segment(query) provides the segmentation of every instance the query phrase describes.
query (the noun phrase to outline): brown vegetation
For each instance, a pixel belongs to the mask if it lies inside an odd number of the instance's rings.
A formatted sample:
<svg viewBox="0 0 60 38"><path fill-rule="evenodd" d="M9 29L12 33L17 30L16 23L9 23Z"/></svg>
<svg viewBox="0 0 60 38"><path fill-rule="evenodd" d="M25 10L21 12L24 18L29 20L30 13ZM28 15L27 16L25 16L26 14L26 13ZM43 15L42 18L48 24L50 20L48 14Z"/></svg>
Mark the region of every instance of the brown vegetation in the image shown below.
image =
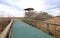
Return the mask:
<svg viewBox="0 0 60 38"><path fill-rule="evenodd" d="M16 20L22 20L24 18L20 17L3 17L1 18L0 19L0 33L3 31L6 26L10 23L11 19Z"/></svg>
<svg viewBox="0 0 60 38"><path fill-rule="evenodd" d="M30 10L27 12L25 12L25 17L23 21L33 26L34 27L35 27L51 35L55 37L56 38L60 38L60 23L59 25L60 21L60 16L56 17L55 17L51 15L46 12L40 11L38 15L37 12L33 12L33 9L31 12ZM27 15L27 13L28 13L28 14ZM29 19L28 20L28 18L29 18Z"/></svg>
<svg viewBox="0 0 60 38"><path fill-rule="evenodd" d="M57 35L55 35L59 38L60 38L60 23L60 17L56 17L48 20L45 20L48 22L55 23L59 24L59 25L56 25L56 27L54 25L48 25L51 27L48 29L54 31L55 29L56 28L56 33ZM58 35L58 34L59 34L59 35Z"/></svg>
<svg viewBox="0 0 60 38"><path fill-rule="evenodd" d="M0 34L9 23L11 19L9 18L0 18Z"/></svg>
<svg viewBox="0 0 60 38"><path fill-rule="evenodd" d="M48 22L60 24L60 17L55 17L55 18L47 20L46 21ZM60 30L60 26L57 26L56 30L57 29L59 32Z"/></svg>
<svg viewBox="0 0 60 38"><path fill-rule="evenodd" d="M46 20L47 23L43 23L42 21L38 21L30 19L28 19L22 20L25 22L33 26L34 27L35 27L51 35L55 37L56 38L60 38L60 33L59 35L60 31L60 25L59 27L60 23L59 25L60 21L60 17L56 17L51 19ZM48 24L49 21L50 24ZM52 24L51 25L51 23L52 23Z"/></svg>
<svg viewBox="0 0 60 38"><path fill-rule="evenodd" d="M60 23L60 17L56 17L51 19L45 20L48 22L59 23Z"/></svg>

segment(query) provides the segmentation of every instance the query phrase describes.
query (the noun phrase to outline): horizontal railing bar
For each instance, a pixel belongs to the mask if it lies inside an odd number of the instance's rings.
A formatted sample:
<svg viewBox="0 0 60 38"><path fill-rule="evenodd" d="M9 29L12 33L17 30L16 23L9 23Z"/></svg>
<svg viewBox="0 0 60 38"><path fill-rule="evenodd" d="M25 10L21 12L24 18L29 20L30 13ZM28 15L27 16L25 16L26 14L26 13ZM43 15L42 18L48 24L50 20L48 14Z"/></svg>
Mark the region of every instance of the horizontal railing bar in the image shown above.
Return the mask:
<svg viewBox="0 0 60 38"><path fill-rule="evenodd" d="M42 23L49 24L59 26L60 26L60 24L58 23L54 23L45 21L41 21L29 19L22 19L25 20L30 20L40 22L44 22Z"/></svg>
<svg viewBox="0 0 60 38"><path fill-rule="evenodd" d="M60 24L58 23L52 22L42 21L30 19L23 19L23 21L31 23L29 22L31 22L35 24L34 22L38 23L36 24L42 23L40 24L46 24L46 27L43 27L46 28L47 27L46 31L44 31L44 30L46 29L43 30L43 28L41 29L40 28L43 26L39 27L37 27L41 30L42 30L45 32L48 32L46 33L51 34L55 37L53 38L57 38L60 37L60 33L57 29L57 26L60 26ZM55 30L50 29L50 26L51 24L53 26L54 24L54 27L51 27L52 28ZM35 25L37 26L39 25ZM58 37L57 35L58 33ZM51 33L51 31L52 31L52 32Z"/></svg>
<svg viewBox="0 0 60 38"><path fill-rule="evenodd" d="M60 24L59 23L55 23L43 21L40 22L42 22L48 24L60 26Z"/></svg>
<svg viewBox="0 0 60 38"><path fill-rule="evenodd" d="M13 20L11 20L11 21L3 31L0 35L0 38L6 38L7 35L11 26L13 22Z"/></svg>

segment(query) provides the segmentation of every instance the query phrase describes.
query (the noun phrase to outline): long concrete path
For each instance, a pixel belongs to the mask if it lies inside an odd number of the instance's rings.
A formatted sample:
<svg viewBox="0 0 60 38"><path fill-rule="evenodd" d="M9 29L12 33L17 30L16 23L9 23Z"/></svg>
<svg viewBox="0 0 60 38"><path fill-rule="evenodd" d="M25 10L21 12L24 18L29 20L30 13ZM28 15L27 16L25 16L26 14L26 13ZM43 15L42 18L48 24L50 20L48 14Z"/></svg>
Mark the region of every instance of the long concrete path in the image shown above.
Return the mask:
<svg viewBox="0 0 60 38"><path fill-rule="evenodd" d="M13 21L15 22L11 25L13 25L12 28L12 33L11 38L53 38L53 37L39 30L38 29L31 26L21 21Z"/></svg>

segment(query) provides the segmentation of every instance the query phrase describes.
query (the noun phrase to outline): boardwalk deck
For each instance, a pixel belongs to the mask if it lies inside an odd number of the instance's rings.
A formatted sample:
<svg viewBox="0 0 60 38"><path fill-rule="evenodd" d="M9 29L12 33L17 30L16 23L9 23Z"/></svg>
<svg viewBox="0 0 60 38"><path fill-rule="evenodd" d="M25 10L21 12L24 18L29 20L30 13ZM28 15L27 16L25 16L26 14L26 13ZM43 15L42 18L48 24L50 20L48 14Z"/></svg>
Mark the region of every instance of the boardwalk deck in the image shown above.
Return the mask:
<svg viewBox="0 0 60 38"><path fill-rule="evenodd" d="M13 21L15 22L11 25L13 25L12 29L12 33L11 38L53 38L53 37L37 29L21 21Z"/></svg>

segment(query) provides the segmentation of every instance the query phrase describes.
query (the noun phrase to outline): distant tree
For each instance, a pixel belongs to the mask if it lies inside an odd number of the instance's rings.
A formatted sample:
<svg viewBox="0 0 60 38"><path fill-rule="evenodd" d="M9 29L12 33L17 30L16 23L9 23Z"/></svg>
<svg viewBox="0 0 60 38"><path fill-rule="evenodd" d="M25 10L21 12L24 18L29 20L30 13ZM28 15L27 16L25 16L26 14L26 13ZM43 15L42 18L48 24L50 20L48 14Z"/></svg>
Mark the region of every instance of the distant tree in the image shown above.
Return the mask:
<svg viewBox="0 0 60 38"><path fill-rule="evenodd" d="M38 13L34 19L39 20L43 20L41 21L51 18L52 18L54 17L46 12L42 12L42 10L39 14Z"/></svg>

